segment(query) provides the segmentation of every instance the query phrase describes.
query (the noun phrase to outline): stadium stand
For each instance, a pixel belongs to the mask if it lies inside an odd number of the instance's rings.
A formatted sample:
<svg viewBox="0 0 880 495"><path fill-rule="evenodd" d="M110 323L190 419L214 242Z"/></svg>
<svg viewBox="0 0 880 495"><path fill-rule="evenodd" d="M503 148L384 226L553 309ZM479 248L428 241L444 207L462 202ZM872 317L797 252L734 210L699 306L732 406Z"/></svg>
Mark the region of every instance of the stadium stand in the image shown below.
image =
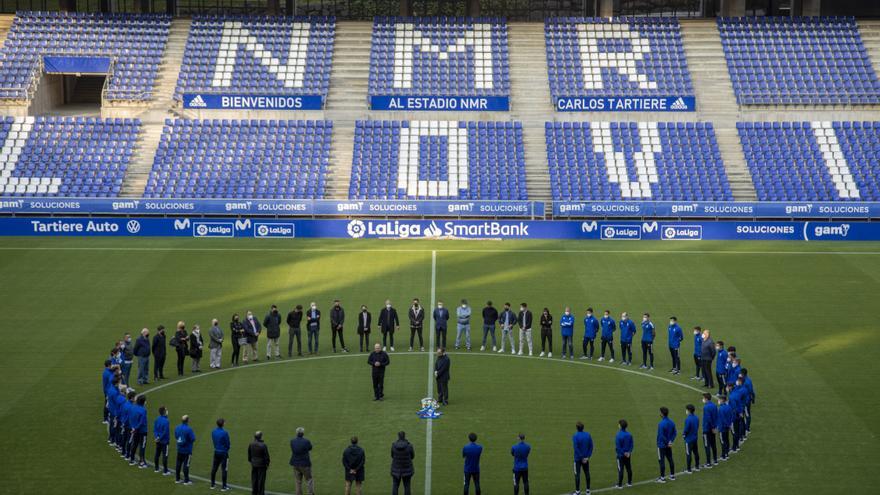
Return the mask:
<svg viewBox="0 0 880 495"><path fill-rule="evenodd" d="M417 95L492 96L508 96L510 92L507 29L506 22L500 18L457 18L435 17L425 18L379 17L374 20L371 54L369 95Z"/></svg>
<svg viewBox="0 0 880 495"><path fill-rule="evenodd" d="M733 18L718 18L717 23L720 33L728 66L738 103L743 105L792 104L810 105L821 104L880 104L880 84L862 40L854 17L737 17Z"/></svg>
<svg viewBox="0 0 880 495"><path fill-rule="evenodd" d="M0 152L0 194L10 196L114 197L119 194L125 173L133 153L141 123L138 119L113 119L45 117L4 117L0 126L0 138L4 141Z"/></svg>
<svg viewBox="0 0 880 495"><path fill-rule="evenodd" d="M818 201L854 200L875 201L880 199L880 122L771 122L741 123L737 125L747 161L750 168L759 200L764 201Z"/></svg>
<svg viewBox="0 0 880 495"><path fill-rule="evenodd" d="M329 86L336 24L334 17L293 17L213 16L201 15L193 19L174 98L179 101L184 93L209 93L319 95L326 98Z"/></svg>
<svg viewBox="0 0 880 495"><path fill-rule="evenodd" d="M728 201L733 199L711 123L601 122L549 122L545 124L547 157L549 165L552 195L555 200L643 200Z"/></svg>
<svg viewBox="0 0 880 495"><path fill-rule="evenodd" d="M551 93L553 97L592 96L692 96L694 92L689 73L678 20L674 18L646 18L624 17L609 18L552 18L545 21L545 38Z"/></svg>
<svg viewBox="0 0 880 495"><path fill-rule="evenodd" d="M355 128L353 161L349 195L351 199L451 199L474 200L524 200L528 198L525 181L524 155L521 124L516 122L382 121L358 121Z"/></svg>
<svg viewBox="0 0 880 495"><path fill-rule="evenodd" d="M167 41L171 19L163 15L34 12L19 12L16 17L0 53L0 99L29 99L39 79L42 57L48 55L85 56L109 56L112 61L105 99L112 100L146 101L151 99L155 80Z"/></svg>
<svg viewBox="0 0 880 495"><path fill-rule="evenodd" d="M247 120L200 120L179 119L166 122L144 194L145 198L196 198L323 199L333 125L330 121Z"/></svg>

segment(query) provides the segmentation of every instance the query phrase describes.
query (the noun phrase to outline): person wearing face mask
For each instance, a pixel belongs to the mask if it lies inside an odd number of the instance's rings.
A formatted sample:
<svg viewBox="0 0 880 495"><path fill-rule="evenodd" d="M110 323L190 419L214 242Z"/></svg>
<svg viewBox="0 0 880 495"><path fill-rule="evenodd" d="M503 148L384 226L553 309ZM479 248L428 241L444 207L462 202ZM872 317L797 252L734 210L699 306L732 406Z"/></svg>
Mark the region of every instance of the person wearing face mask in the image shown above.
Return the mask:
<svg viewBox="0 0 880 495"><path fill-rule="evenodd" d="M480 350L485 352L487 343L487 337L491 332L492 347L492 351L497 351L496 337L495 333L496 325L499 315L498 311L493 306L492 301L488 301L482 311L483 325L483 337Z"/></svg>
<svg viewBox="0 0 880 495"><path fill-rule="evenodd" d="M261 325L258 319L254 317L252 312L248 311L245 318L244 326L246 341L243 351L243 361L246 365L250 359L255 362L258 362L257 346L259 335L262 329Z"/></svg>
<svg viewBox="0 0 880 495"><path fill-rule="evenodd" d="M686 450L686 474L692 474L692 459L693 461L693 469L698 472L700 471L700 459L698 446L699 426L699 419L695 412L695 407L691 404L686 405L686 414L682 436L683 436Z"/></svg>
<svg viewBox="0 0 880 495"><path fill-rule="evenodd" d="M540 317L541 337L541 352L538 357L543 357L546 355L552 358L552 334L553 318L549 311L545 306ZM565 348L565 339L563 336L563 352Z"/></svg>
<svg viewBox="0 0 880 495"><path fill-rule="evenodd" d="M620 331L621 353L621 364L629 366L632 364L632 340L636 333L636 328L634 323L628 316L628 312L622 312L619 324Z"/></svg>
<svg viewBox="0 0 880 495"><path fill-rule="evenodd" d="M331 330L332 332L331 338L333 353L337 352L336 340L338 335L340 347L343 353L347 353L348 350L344 343L343 331L343 327L345 319L345 314L344 310L341 306L340 301L336 299L330 313Z"/></svg>
<svg viewBox="0 0 880 495"><path fill-rule="evenodd" d="M307 346L309 355L318 354L319 342L319 336L321 312L318 310L315 302L311 302L310 307L306 314L307 322Z"/></svg>
<svg viewBox="0 0 880 495"><path fill-rule="evenodd" d="M693 329L693 342L694 346L693 351L693 359L695 367L695 375L691 377L691 380L702 380L702 365L700 355L701 357L702 337L702 328L696 325Z"/></svg>
<svg viewBox="0 0 880 495"><path fill-rule="evenodd" d="M369 345L371 328L371 321L372 319L371 314L368 310L366 305L362 305L360 314L358 316L357 332L359 337L359 352L363 353Z"/></svg>
<svg viewBox="0 0 880 495"><path fill-rule="evenodd" d="M444 348L440 348L437 352L437 358L435 362L435 369L434 373L437 384L438 402L445 406L448 405L448 395L449 397L448 385L450 377L450 359L446 353Z"/></svg>
<svg viewBox="0 0 880 495"><path fill-rule="evenodd" d="M280 358L280 353L279 342L281 329L280 328L282 321L277 306L273 304L268 313L264 318L263 325L266 330L267 336L266 359L271 361L272 355L272 351L274 348L274 355L276 359Z"/></svg>
<svg viewBox="0 0 880 495"><path fill-rule="evenodd" d="M711 338L709 329L704 329L702 335L702 341L700 351L700 362L704 383L704 387L710 389L714 387L712 368L712 362L715 356L715 343Z"/></svg>
<svg viewBox="0 0 880 495"><path fill-rule="evenodd" d="M592 360L594 355L594 342L600 327L598 319L593 314L593 308L589 307L586 311L586 315L583 321L585 330L582 346L583 353L581 359L587 359Z"/></svg>
<svg viewBox="0 0 880 495"><path fill-rule="evenodd" d="M716 435L718 431L718 411L717 407L712 401L712 397L710 393L704 393L702 399L703 405L703 416L702 420L703 428L703 438L706 460L704 467L707 469L718 464L718 456L716 440Z"/></svg>
<svg viewBox="0 0 880 495"><path fill-rule="evenodd" d="M654 324L651 322L649 313L643 313L643 320L641 325L642 329L642 333L641 344L643 361L640 368L654 370L654 361L653 344L656 334ZM650 363L649 365L648 357L650 357Z"/></svg>
<svg viewBox="0 0 880 495"><path fill-rule="evenodd" d="M573 346L574 324L574 317L571 313L570 307L566 307L559 321L560 325L562 340L562 358L565 359L567 354L569 359L573 359ZM552 357L552 352L551 354L547 357Z"/></svg>
<svg viewBox="0 0 880 495"><path fill-rule="evenodd" d="M598 361L604 361L605 355L606 347L610 347L610 353L611 357L609 362L613 363L615 359L615 354L613 342L613 334L616 329L616 322L610 315L610 311L605 309L603 318L600 320L601 332L601 354Z"/></svg>
<svg viewBox="0 0 880 495"><path fill-rule="evenodd" d="M519 337L519 348L518 355L523 355L524 341L528 346L528 355L533 356L533 348L532 331L533 317L532 312L527 308L527 303L523 302L520 306L520 311L517 318L517 322L520 328Z"/></svg>
<svg viewBox="0 0 880 495"><path fill-rule="evenodd" d="M667 407L660 407L661 420L658 424L657 433L658 461L659 461L660 475L656 481L659 483L665 483L667 479L665 475L665 461L668 461L670 474L668 479L671 481L675 481L675 471L672 447L677 435L677 430L674 422L668 417L669 411Z"/></svg>
<svg viewBox="0 0 880 495"><path fill-rule="evenodd" d="M676 316L671 316L668 328L668 345L672 360L673 365L670 372L676 375L680 373L681 366L680 355L680 346L683 339L683 333L681 327L678 325Z"/></svg>
<svg viewBox="0 0 880 495"><path fill-rule="evenodd" d="M501 345L498 351L500 353L504 353L506 343L509 339L511 350L511 354L516 354L516 348L513 333L517 318L511 309L511 306L509 302L504 302L504 309L500 315L498 321L500 322L501 332Z"/></svg>
<svg viewBox="0 0 880 495"><path fill-rule="evenodd" d="M149 336L149 330L145 328L141 330L141 335L137 340L134 346L133 353L138 359L138 374L137 381L139 385L144 385L148 383L149 373L149 361L151 350Z"/></svg>
<svg viewBox="0 0 880 495"><path fill-rule="evenodd" d="M715 397L720 397L724 394L726 382L726 367L728 359L728 354L724 347L724 342L720 340L715 343L716 360L715 375L718 386L718 390Z"/></svg>
<svg viewBox="0 0 880 495"><path fill-rule="evenodd" d="M120 349L120 353L122 358L122 364L121 368L125 384L130 385L130 375L134 357L132 339L131 334L127 333L124 336Z"/></svg>
<svg viewBox="0 0 880 495"><path fill-rule="evenodd" d="M216 318L212 320L212 326L209 330L209 337L210 361L209 361L211 369L221 369L222 351L222 347L224 339L223 332L219 325L219 322Z"/></svg>
<svg viewBox="0 0 880 495"><path fill-rule="evenodd" d="M373 352L368 357L368 363L371 368L372 379L374 394L374 401L380 401L384 400L384 385L385 369L390 363L390 357L382 348L381 344L375 343Z"/></svg>
<svg viewBox="0 0 880 495"><path fill-rule="evenodd" d="M380 311L379 318L380 331L382 332L383 346L383 351L389 348L393 353L394 349L394 332L399 329L399 318L396 310L391 304L391 300L385 300L385 307Z"/></svg>
<svg viewBox="0 0 880 495"><path fill-rule="evenodd" d="M301 325L303 317L303 306L298 304L294 309L287 314L286 320L288 327L288 334L289 338L288 343L288 357L291 358L293 354L293 348L294 340L296 341L297 353L298 356L302 356L301 335Z"/></svg>
<svg viewBox="0 0 880 495"><path fill-rule="evenodd" d="M449 311L444 306L443 301L438 301L437 307L433 312L432 316L435 323L435 345L437 349L446 347L446 343L447 329L449 317Z"/></svg>
<svg viewBox="0 0 880 495"><path fill-rule="evenodd" d="M232 315L230 323L230 328L232 347L231 365L234 367L239 364L242 347L246 345L247 339L244 330L244 326L240 320L238 313Z"/></svg>
<svg viewBox="0 0 880 495"><path fill-rule="evenodd" d="M411 332L409 351L413 351L415 336L418 335L420 351L424 351L423 335L424 309L421 307L419 299L414 299L411 307L408 312Z"/></svg>
<svg viewBox="0 0 880 495"><path fill-rule="evenodd" d="M164 325L159 325L155 336L153 337L151 349L154 360L153 375L155 380L161 380L165 379L164 374L164 366L166 358L166 338Z"/></svg>
<svg viewBox="0 0 880 495"><path fill-rule="evenodd" d="M191 371L194 373L200 373L200 360L203 355L203 339L200 333L200 329L199 325L194 325L193 329L189 337L189 345L190 355L192 362Z"/></svg>
<svg viewBox="0 0 880 495"><path fill-rule="evenodd" d="M177 329L173 338L170 340L169 345L175 348L177 356L177 366L178 376L183 376L183 371L185 358L188 354L188 335L185 329L185 324L183 321L179 321L177 325Z"/></svg>
<svg viewBox="0 0 880 495"><path fill-rule="evenodd" d="M463 334L465 338L465 345L467 350L470 351L471 347L470 334L470 320L472 311L468 304L466 299L461 299L461 305L456 309L457 323L457 333L455 343L455 348L457 351L460 347Z"/></svg>

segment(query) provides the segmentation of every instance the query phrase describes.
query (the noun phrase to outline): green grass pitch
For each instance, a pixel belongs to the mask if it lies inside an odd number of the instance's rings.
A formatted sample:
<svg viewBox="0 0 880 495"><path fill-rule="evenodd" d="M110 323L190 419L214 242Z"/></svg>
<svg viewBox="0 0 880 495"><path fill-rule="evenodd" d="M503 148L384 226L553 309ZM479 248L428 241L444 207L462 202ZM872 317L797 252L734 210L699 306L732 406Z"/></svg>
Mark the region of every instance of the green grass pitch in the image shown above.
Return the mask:
<svg viewBox="0 0 880 495"><path fill-rule="evenodd" d="M511 493L510 447L521 430L533 447L531 463L532 494L555 495L573 491L570 438L577 420L584 420L597 445L592 462L593 490L610 486L617 480L612 447L617 418L628 418L637 444L633 462L636 482L657 477L655 433L659 406L666 404L680 429L686 403L699 404L699 394L691 386L690 327L697 324L713 329L713 336L735 344L754 379L757 393L752 436L740 453L717 468L664 485L646 484L630 489L636 493L873 493L880 482L877 411L880 407L876 303L880 288L880 247L876 244L778 243L347 241L28 239L0 239L0 308L3 349L0 372L0 493L27 494L208 493L206 482L179 488L169 479L127 466L107 444L100 420L100 369L113 340L128 332L183 320L206 329L215 316L227 327L230 314L251 309L261 317L273 302L285 310L315 300L325 309L338 296L350 315L364 302L376 313L387 296L402 310L414 296L429 304L432 290L432 251L436 251L435 296L453 305L464 296L478 312L487 298L497 303L527 301L535 312L548 305L557 318L566 304L580 316L586 306L637 315L651 311L661 336L654 376L613 365L471 353L452 353L451 404L431 427L431 494L459 494L461 487L461 449L470 430L478 433L485 449L482 464L484 493ZM169 406L173 425L187 412L198 437L192 473L207 477L210 465L210 430L217 416L224 416L232 436L231 483L249 485L246 447L254 430L263 429L273 459L267 488L278 493L293 493L288 442L296 426L304 426L315 446L313 461L319 493L342 493L341 453L353 433L367 450L367 494L389 493L389 448L397 430L406 430L416 449L415 494L426 491L426 422L414 415L428 388L428 355L406 352L409 329L400 331L387 377L385 403L373 403L366 355L332 355L325 324L321 358L286 360L215 372L147 387L151 427L158 405ZM664 348L666 317L675 313L686 331L682 377L668 375L669 357ZM679 438L674 450L677 469L684 466L684 448ZM346 327L347 346L357 345L353 325ZM174 376L174 358L169 356L165 375ZM578 324L574 347L578 348L584 330ZM555 330L555 357L562 342Z"/></svg>

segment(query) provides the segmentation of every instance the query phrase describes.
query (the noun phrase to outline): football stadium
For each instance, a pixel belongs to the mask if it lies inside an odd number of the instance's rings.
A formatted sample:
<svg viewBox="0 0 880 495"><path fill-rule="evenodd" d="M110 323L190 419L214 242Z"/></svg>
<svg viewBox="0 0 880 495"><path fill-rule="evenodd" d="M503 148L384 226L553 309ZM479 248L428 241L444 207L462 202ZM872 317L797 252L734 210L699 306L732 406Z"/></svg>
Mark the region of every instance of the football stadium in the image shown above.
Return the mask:
<svg viewBox="0 0 880 495"><path fill-rule="evenodd" d="M589 494L616 491L650 494L868 494L880 487L876 317L872 309L880 284L880 2L856 0L117 0L7 0L0 12L0 306L4 351L0 366L0 494L176 494L220 492L287 495L342 494Z"/></svg>

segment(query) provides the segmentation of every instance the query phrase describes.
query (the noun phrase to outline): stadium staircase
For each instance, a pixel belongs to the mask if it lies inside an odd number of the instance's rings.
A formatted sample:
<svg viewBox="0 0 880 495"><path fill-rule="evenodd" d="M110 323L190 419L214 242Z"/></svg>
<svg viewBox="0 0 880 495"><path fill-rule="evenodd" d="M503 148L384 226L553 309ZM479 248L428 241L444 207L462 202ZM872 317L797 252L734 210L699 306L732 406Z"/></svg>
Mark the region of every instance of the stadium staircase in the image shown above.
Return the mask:
<svg viewBox="0 0 880 495"><path fill-rule="evenodd" d="M12 14L4 14L0 16L0 49L5 42L15 16Z"/></svg>
<svg viewBox="0 0 880 495"><path fill-rule="evenodd" d="M758 198L744 157L735 125L740 116L740 109L736 102L723 51L720 37L714 20L682 20L681 24L682 38L696 97L697 116L700 121L711 122L715 129L716 137L734 198L738 201L753 201Z"/></svg>
<svg viewBox="0 0 880 495"><path fill-rule="evenodd" d="M133 198L138 198L142 197L151 171L162 133L163 125L159 123L142 124L142 130L137 142L137 148L126 173L120 193L120 197Z"/></svg>
<svg viewBox="0 0 880 495"><path fill-rule="evenodd" d="M191 24L191 19L173 19L171 26L162 65L159 70L153 95L153 99L148 113L141 118L146 123L157 123L162 124L170 111L176 106L173 97L184 53L185 47Z"/></svg>
<svg viewBox="0 0 880 495"><path fill-rule="evenodd" d="M880 75L880 20L859 20L858 23L861 37L870 58L875 71Z"/></svg>

